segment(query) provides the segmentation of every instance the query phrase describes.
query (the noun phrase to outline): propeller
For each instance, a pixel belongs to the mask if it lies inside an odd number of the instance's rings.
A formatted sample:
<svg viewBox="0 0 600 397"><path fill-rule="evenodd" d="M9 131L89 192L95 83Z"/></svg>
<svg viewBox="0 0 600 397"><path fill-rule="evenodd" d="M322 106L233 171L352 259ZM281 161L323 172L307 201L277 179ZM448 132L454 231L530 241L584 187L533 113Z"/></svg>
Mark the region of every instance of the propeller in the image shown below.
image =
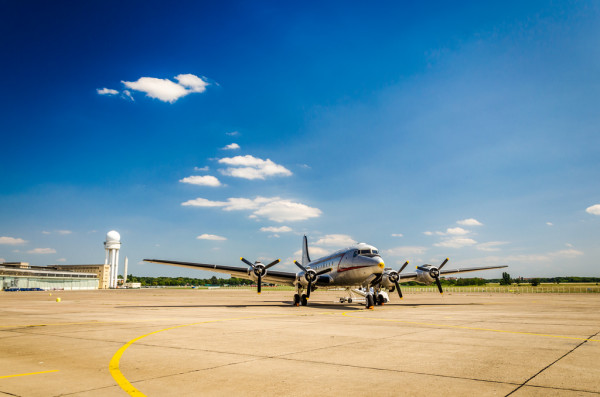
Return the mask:
<svg viewBox="0 0 600 397"><path fill-rule="evenodd" d="M252 270L258 280L257 287L257 291L259 295L261 293L262 279L263 276L266 275L268 269L273 266L280 262L280 259L275 260L267 265L265 265L259 261L256 261L254 264L242 257L241 256L240 260L249 266Z"/></svg>
<svg viewBox="0 0 600 397"><path fill-rule="evenodd" d="M410 262L406 261L400 269L399 271L395 271L393 270L389 273L388 278L391 282L393 282L398 292L399 296L401 299L403 298L399 284L400 274L408 264Z"/></svg>
<svg viewBox="0 0 600 397"><path fill-rule="evenodd" d="M305 272L304 277L308 283L307 290L307 298L310 298L311 288L312 290L312 284L317 280L318 276L325 274L331 271L331 268L328 268L321 270L318 272L310 268L306 268L296 261L293 261L297 266Z"/></svg>
<svg viewBox="0 0 600 397"><path fill-rule="evenodd" d="M429 273L429 276L435 280L437 286L440 293L443 294L443 290L439 278L440 273L439 270L441 270L449 260L450 259L446 258L439 267L430 266L428 265L417 267L417 269Z"/></svg>

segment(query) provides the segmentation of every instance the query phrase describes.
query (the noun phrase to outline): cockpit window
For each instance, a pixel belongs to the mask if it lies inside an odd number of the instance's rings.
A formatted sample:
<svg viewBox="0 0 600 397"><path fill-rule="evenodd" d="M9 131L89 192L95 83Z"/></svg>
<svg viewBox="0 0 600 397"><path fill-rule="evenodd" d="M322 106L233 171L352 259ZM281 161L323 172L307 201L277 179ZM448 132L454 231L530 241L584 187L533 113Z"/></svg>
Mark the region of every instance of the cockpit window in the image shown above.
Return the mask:
<svg viewBox="0 0 600 397"><path fill-rule="evenodd" d="M365 249L363 250L359 250L359 255L366 256L370 256L370 257L379 255L378 250L374 249L373 250L369 249Z"/></svg>

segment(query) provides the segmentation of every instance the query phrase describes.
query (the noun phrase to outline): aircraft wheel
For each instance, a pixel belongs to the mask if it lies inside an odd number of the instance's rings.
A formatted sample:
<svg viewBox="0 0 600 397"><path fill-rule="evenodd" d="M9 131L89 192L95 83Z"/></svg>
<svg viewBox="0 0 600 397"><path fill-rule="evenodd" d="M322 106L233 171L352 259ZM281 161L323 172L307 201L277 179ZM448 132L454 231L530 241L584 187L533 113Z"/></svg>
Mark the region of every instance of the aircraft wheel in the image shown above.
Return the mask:
<svg viewBox="0 0 600 397"><path fill-rule="evenodd" d="M301 299L301 305L303 306L307 306L308 302L308 300L306 294L302 294Z"/></svg>
<svg viewBox="0 0 600 397"><path fill-rule="evenodd" d="M294 304L295 306L299 306L301 299L299 294L295 294L294 297Z"/></svg>
<svg viewBox="0 0 600 397"><path fill-rule="evenodd" d="M352 298L348 298L348 303L352 303Z"/></svg>
<svg viewBox="0 0 600 397"><path fill-rule="evenodd" d="M377 296L377 301L378 305L384 305L385 301L385 300L384 296L380 294L380 295Z"/></svg>
<svg viewBox="0 0 600 397"><path fill-rule="evenodd" d="M345 299L343 298L341 298L339 299L340 303L344 303L345 301Z"/></svg>
<svg viewBox="0 0 600 397"><path fill-rule="evenodd" d="M367 309L372 309L374 306L374 300L373 295L369 294L366 297L366 305Z"/></svg>

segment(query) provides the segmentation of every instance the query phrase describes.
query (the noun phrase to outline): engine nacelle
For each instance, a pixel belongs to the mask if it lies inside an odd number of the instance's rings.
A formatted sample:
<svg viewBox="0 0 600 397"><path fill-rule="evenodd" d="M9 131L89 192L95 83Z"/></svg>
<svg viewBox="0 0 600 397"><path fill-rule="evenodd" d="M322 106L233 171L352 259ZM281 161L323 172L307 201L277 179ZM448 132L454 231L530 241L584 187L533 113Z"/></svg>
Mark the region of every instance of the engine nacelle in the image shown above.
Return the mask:
<svg viewBox="0 0 600 397"><path fill-rule="evenodd" d="M385 288L390 289L395 288L395 285L390 276L390 273L385 273L382 275L382 279L380 285Z"/></svg>
<svg viewBox="0 0 600 397"><path fill-rule="evenodd" d="M262 273L261 277L265 277L267 274L267 270L263 264L259 262L256 262L252 268L249 268L247 272L252 281L258 282L258 276L261 272Z"/></svg>
<svg viewBox="0 0 600 397"><path fill-rule="evenodd" d="M427 285L431 284L436 281L435 280L435 275L438 274L439 276L439 270L435 267L431 266L426 270L416 269L417 277L416 281Z"/></svg>

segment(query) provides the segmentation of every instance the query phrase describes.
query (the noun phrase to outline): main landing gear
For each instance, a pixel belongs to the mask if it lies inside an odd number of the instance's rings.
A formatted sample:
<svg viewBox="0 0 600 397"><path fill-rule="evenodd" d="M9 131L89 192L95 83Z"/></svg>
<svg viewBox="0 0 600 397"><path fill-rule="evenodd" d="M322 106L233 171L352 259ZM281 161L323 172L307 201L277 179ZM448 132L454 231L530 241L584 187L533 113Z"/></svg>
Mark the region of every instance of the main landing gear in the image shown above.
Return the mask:
<svg viewBox="0 0 600 397"><path fill-rule="evenodd" d="M308 302L308 299L306 294L301 294L296 293L294 296L294 306L298 306L302 305L303 306L307 306Z"/></svg>

